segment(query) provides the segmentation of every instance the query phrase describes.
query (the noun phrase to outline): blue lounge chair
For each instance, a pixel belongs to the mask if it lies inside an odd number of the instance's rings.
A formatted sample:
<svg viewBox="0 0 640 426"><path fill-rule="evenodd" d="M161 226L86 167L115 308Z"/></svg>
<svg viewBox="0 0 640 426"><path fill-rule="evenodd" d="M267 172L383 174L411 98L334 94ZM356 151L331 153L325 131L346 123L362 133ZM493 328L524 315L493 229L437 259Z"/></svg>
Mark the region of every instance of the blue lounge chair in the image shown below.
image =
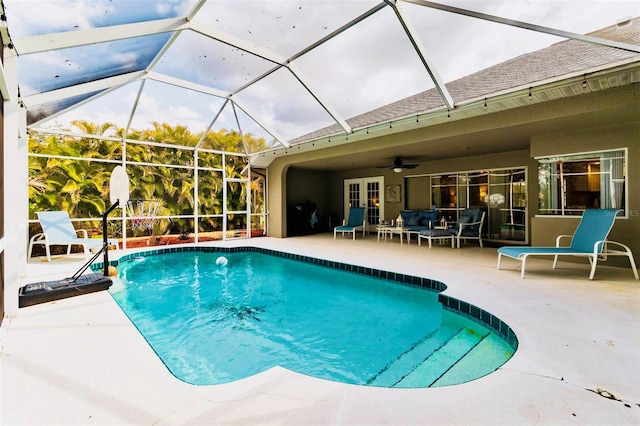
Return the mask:
<svg viewBox="0 0 640 426"><path fill-rule="evenodd" d="M362 229L364 237L366 229L366 220L364 216L365 212L365 207L351 207L349 213L348 220L343 221L343 225L338 227L334 228L334 241L338 232L342 232L343 237L345 233L353 233L353 238L355 241L356 235L356 230Z"/></svg>
<svg viewBox="0 0 640 426"><path fill-rule="evenodd" d="M35 235L30 240L28 253L31 258L33 247L37 243L45 246L47 260L51 262L50 246L55 245L60 245L67 246L67 254L70 253L72 245L79 245L83 246L85 257L88 261L90 250L98 250L102 247L103 243L102 239L88 238L87 231L83 229L77 230L74 228L67 211L46 211L37 213L43 232ZM118 241L115 239L109 239L109 245L113 245L118 249ZM82 238L78 238L78 232L82 234Z"/></svg>
<svg viewBox="0 0 640 426"><path fill-rule="evenodd" d="M629 258L635 279L639 279L638 273L632 253L629 247L623 244L606 240L613 226L617 212L617 209L587 209L584 213L573 235L561 235L556 238L556 247L540 247L510 246L498 248L498 261L497 266L499 270L502 255L522 261L521 278L524 278L526 261L529 256L554 256L553 268L556 268L558 256L572 256L587 257L591 264L590 281L594 278L598 260L606 260L608 256L625 256ZM569 247L560 247L561 239L571 236L571 243ZM624 250L610 249L611 244Z"/></svg>

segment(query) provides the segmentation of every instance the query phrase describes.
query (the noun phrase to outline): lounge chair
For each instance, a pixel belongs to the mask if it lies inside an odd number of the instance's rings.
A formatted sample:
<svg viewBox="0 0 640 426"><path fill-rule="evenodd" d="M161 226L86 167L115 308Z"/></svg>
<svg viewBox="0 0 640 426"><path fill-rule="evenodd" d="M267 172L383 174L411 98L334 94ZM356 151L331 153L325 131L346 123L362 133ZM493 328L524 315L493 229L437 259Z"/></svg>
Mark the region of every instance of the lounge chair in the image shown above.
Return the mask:
<svg viewBox="0 0 640 426"><path fill-rule="evenodd" d="M338 227L334 228L334 241L338 232L342 232L343 237L345 233L353 233L353 238L355 241L356 235L356 230L362 229L364 237L366 230L366 220L364 216L365 212L365 207L351 207L349 213L348 220L343 221L343 225Z"/></svg>
<svg viewBox="0 0 640 426"><path fill-rule="evenodd" d="M70 254L72 245L82 245L86 260L89 259L90 250L97 250L102 247L103 241L99 239L88 238L87 230L81 229L76 231L66 211L47 211L37 213L43 232L35 235L30 239L29 248L29 258L32 254L33 246L37 244L44 245L48 262L51 261L50 246L57 245L67 245L67 254ZM109 245L113 245L118 249L118 241L115 239L109 239ZM78 238L78 233L82 234L82 238Z"/></svg>
<svg viewBox="0 0 640 426"><path fill-rule="evenodd" d="M632 253L629 247L623 244L607 240L607 237L613 226L617 212L617 209L587 209L584 213L573 235L561 235L556 238L556 247L540 247L510 246L498 248L498 261L497 266L499 270L502 255L522 261L521 278L524 278L526 261L529 256L554 256L553 268L556 268L558 256L572 256L587 257L591 265L590 280L594 278L598 260L606 260L608 256L625 256L629 258L635 279L639 279L638 273ZM569 247L560 247L561 239L571 237L571 243ZM611 245L616 246L624 250L610 249Z"/></svg>

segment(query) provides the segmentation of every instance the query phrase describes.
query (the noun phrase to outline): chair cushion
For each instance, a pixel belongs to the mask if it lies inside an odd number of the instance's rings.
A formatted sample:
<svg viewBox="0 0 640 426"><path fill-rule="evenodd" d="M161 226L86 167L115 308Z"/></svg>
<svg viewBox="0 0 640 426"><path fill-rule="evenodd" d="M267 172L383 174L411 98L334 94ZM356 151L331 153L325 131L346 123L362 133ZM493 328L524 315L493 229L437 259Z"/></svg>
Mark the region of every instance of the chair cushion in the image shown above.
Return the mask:
<svg viewBox="0 0 640 426"><path fill-rule="evenodd" d="M449 236L453 235L449 232L451 230L445 229L428 229L430 230L426 230L420 231L420 235L428 236L433 237L438 237Z"/></svg>
<svg viewBox="0 0 640 426"><path fill-rule="evenodd" d="M472 225L474 226L463 227L462 232L459 234L462 236L474 237L478 237L479 235L478 225Z"/></svg>
<svg viewBox="0 0 640 426"><path fill-rule="evenodd" d="M421 217L417 215L415 216L413 216L409 217L405 223L408 226L417 226L421 224Z"/></svg>
<svg viewBox="0 0 640 426"><path fill-rule="evenodd" d="M418 215L418 212L414 210L402 210L400 213L403 223L408 223L408 222L410 218Z"/></svg>
<svg viewBox="0 0 640 426"><path fill-rule="evenodd" d="M477 208L471 208L463 211L463 213L461 214L459 222L462 223L476 223L475 225L468 226L464 226L462 230L462 235L469 236L475 236L477 237L480 230L480 226L477 222L481 221L482 215L482 211Z"/></svg>
<svg viewBox="0 0 640 426"><path fill-rule="evenodd" d="M362 226L364 218L364 210L366 210L362 207L351 207L349 213L348 219L347 221L347 225L352 226Z"/></svg>
<svg viewBox="0 0 640 426"><path fill-rule="evenodd" d="M421 220L420 224L428 227L438 221L440 217L440 212L436 211L427 211L421 210L417 212Z"/></svg>
<svg viewBox="0 0 640 426"><path fill-rule="evenodd" d="M471 218L469 222L479 222L481 218L482 214L482 210L475 208L471 208L463 211L460 217L462 220L462 217L467 217ZM460 222L462 222L461 219Z"/></svg>

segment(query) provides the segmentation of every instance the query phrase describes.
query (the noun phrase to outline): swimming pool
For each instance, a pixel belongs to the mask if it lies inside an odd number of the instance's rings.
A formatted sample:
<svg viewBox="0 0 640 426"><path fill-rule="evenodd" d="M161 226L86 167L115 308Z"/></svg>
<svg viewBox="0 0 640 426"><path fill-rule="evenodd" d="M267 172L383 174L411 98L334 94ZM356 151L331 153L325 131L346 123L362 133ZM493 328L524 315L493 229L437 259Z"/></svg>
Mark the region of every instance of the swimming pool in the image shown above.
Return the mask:
<svg viewBox="0 0 640 426"><path fill-rule="evenodd" d="M493 317L481 324L485 312L455 299L444 298L431 288L442 290L443 284L431 280L262 250L236 250L226 253L191 249L163 254L158 251L133 257L118 264L120 278L110 289L111 294L172 373L185 382L202 385L226 383L253 375L277 365L304 374L324 379L354 384L391 387L433 387L465 382L489 374L509 359L517 346L517 340L505 324ZM216 266L216 259L223 254L229 261L226 267ZM461 307L466 316L456 313ZM472 313L477 314L477 320L470 319Z"/></svg>

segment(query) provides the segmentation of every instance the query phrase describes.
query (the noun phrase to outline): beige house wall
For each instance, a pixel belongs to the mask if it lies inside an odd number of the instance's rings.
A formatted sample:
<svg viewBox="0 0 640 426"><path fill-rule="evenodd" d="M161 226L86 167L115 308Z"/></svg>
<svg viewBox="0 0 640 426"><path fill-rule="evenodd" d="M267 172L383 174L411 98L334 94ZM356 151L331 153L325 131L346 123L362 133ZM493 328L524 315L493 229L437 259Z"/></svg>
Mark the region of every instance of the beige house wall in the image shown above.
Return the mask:
<svg viewBox="0 0 640 426"><path fill-rule="evenodd" d="M574 132L548 135L533 137L531 141L531 156L535 158L556 155L624 148L628 149L627 166L628 200L629 213L628 217L617 219L609 238L614 241L620 242L629 246L636 257L636 265L640 256L640 198L640 121L629 123L593 129L581 129ZM580 218L572 217L536 216L531 223L531 245L542 246L555 245L555 237L562 234L571 235L577 226ZM628 265L628 261L623 258L610 260L608 264Z"/></svg>

